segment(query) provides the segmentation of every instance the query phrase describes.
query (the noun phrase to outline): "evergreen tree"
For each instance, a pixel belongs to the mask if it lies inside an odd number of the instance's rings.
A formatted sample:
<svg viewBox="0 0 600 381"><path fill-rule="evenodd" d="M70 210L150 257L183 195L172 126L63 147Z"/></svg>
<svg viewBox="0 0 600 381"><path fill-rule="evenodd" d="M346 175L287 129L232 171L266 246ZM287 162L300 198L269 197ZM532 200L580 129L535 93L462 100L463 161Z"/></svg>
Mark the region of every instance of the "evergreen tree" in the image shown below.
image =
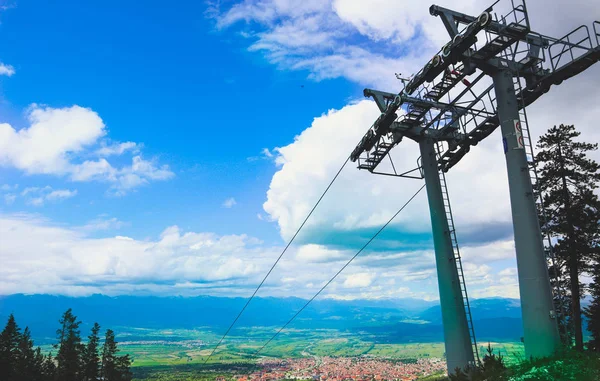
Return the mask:
<svg viewBox="0 0 600 381"><path fill-rule="evenodd" d="M43 360L40 349L34 350L33 343L29 329L26 327L21 336L19 341L16 360L14 366L14 376L11 380L18 381L41 381Z"/></svg>
<svg viewBox="0 0 600 381"><path fill-rule="evenodd" d="M598 145L573 141L581 134L572 126L559 125L552 128L539 139L537 147L541 150L536 156L536 162L540 167L539 190L544 194L543 203L548 220L543 228L559 239L554 248L554 253L557 258L557 266L553 270L570 290L570 319L574 332L576 350L583 350L583 342L580 301L583 287L579 277L583 272L589 272L594 249L589 239L598 229L598 212L600 208L600 202L593 192L598 186L600 175L598 163L586 157L586 153L597 149Z"/></svg>
<svg viewBox="0 0 600 381"><path fill-rule="evenodd" d="M129 368L131 363L130 359L128 355L122 356L117 356L118 350L113 330L107 329L105 337L105 341L103 346L102 355L100 376L103 381L131 381L132 375Z"/></svg>
<svg viewBox="0 0 600 381"><path fill-rule="evenodd" d="M585 308L584 313L588 319L588 330L590 333L591 338L587 345L588 349L595 351L600 352L600 234L596 234L594 237L590 237L590 240L594 249L595 258L594 265L592 269L593 281L590 287L590 293L592 297L592 300L589 306Z"/></svg>
<svg viewBox="0 0 600 381"><path fill-rule="evenodd" d="M132 381L132 374L130 370L131 362L129 355L125 355L117 357L116 362L116 371L118 375L117 381Z"/></svg>
<svg viewBox="0 0 600 381"><path fill-rule="evenodd" d="M83 379L85 381L96 381L99 376L99 358L98 356L99 338L98 334L100 330L100 325L96 322L91 330L91 334L88 338L88 342L83 355L84 376Z"/></svg>
<svg viewBox="0 0 600 381"><path fill-rule="evenodd" d="M103 347L101 364L98 355L100 325L95 322L85 347L81 342L79 327L80 323L70 309L65 312L60 320L61 328L56 331L59 343L54 346L59 350L55 359L51 353L44 357L39 347L34 349L34 344L28 327L22 333L11 313L6 326L0 334L0 381L97 381L101 379L105 381L131 381L132 377L130 370L131 361L128 355L117 356L118 350L113 331L107 330L105 343Z"/></svg>
<svg viewBox="0 0 600 381"><path fill-rule="evenodd" d="M45 376L44 372L44 368L45 356L42 354L40 346L35 349L33 361L33 367L35 371L35 380L40 381L46 381L47 379Z"/></svg>
<svg viewBox="0 0 600 381"><path fill-rule="evenodd" d="M13 314L11 314L4 329L0 334L0 374L7 380L12 380L15 375L15 365L17 361L21 336L20 330L14 318Z"/></svg>
<svg viewBox="0 0 600 381"><path fill-rule="evenodd" d="M55 380L56 376L56 364L51 352L44 358L42 369L43 380L46 381L51 381Z"/></svg>
<svg viewBox="0 0 600 381"><path fill-rule="evenodd" d="M57 330L57 336L59 343L56 347L58 347L56 377L61 381L79 381L82 377L82 363L81 361L83 348L81 342L79 326L81 323L73 314L71 309L68 309L63 315L59 322L61 324L61 328Z"/></svg>
<svg viewBox="0 0 600 381"><path fill-rule="evenodd" d="M108 381L113 381L117 379L116 374L116 355L118 351L113 331L109 329L106 330L104 345L103 346L101 364L101 379Z"/></svg>

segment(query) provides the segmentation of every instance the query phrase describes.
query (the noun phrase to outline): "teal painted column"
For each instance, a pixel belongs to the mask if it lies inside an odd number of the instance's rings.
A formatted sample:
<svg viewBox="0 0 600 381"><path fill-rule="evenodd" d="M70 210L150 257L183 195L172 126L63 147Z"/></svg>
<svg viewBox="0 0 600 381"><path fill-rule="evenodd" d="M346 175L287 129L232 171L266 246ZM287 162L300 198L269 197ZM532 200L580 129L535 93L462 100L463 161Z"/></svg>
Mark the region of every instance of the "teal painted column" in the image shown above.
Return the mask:
<svg viewBox="0 0 600 381"><path fill-rule="evenodd" d="M522 311L525 351L527 358L551 356L559 347L560 341L557 321L555 317L552 295L546 260L525 150L520 129L518 107L512 75L508 70L496 72L493 77L497 101L498 112L503 140L508 175L515 245L518 270L519 287Z"/></svg>
<svg viewBox="0 0 600 381"><path fill-rule="evenodd" d="M433 141L427 137L419 143L421 152L422 168L425 180L429 206L434 244L440 301L441 306L448 372L453 374L456 367L462 368L475 362L459 280L458 272L454 256L448 222L445 210Z"/></svg>

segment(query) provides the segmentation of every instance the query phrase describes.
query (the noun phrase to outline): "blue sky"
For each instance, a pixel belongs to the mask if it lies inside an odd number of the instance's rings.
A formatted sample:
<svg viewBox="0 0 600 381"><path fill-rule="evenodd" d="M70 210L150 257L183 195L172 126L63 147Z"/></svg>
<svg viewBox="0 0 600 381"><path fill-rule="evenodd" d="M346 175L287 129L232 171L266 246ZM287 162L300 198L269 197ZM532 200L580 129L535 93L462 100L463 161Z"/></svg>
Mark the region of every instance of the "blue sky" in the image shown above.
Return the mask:
<svg viewBox="0 0 600 381"><path fill-rule="evenodd" d="M1 54L5 62L13 62L18 74L2 81L4 121L25 128L24 111L32 102L53 107L67 107L75 104L93 109L105 122L109 139L122 142L132 141L144 143L143 154L167 164L176 175L171 181L152 184L128 197L102 197L105 189L97 184L78 185L77 213L66 207L49 208L44 212L50 218L71 223L82 223L94 216L106 213L131 223L135 238L158 234L167 224L177 224L193 230L210 230L220 233L248 233L269 240L277 239L270 226L257 226L256 217L275 167L267 160L248 161L252 157L260 157L264 148L283 145L310 123L312 117L329 108L341 107L349 96L356 96L357 86L341 79L314 84L306 80L307 73L282 71L262 61L258 55L246 53L244 43L230 34L214 31L214 21L205 17L205 5L165 8L162 2L146 3L144 7L118 2L70 2L51 4L19 2L15 8L4 12L2 25L3 43ZM22 177L19 172L3 173L3 183L19 183L20 187L52 185L54 178ZM235 214L223 211L220 204L231 196L237 201ZM18 210L20 203L15 202L10 210Z"/></svg>
<svg viewBox="0 0 600 381"><path fill-rule="evenodd" d="M381 0L371 7L354 0L321 1L247 0L166 3L162 2L73 1L45 2L19 1L0 2L0 257L5 265L0 270L0 294L41 292L82 295L98 292L109 294L245 295L259 281L353 147L378 114L376 106L361 96L364 86L399 91L394 72L414 73L447 38L439 20L428 15L428 5ZM420 186L420 182L371 176L349 165L264 289L264 294L309 296ZM494 135L476 148L451 173L448 180L465 261L468 282L475 296L518 296L504 161L498 138ZM328 291L327 298L373 298L407 296L436 299L437 290L426 199L421 194L390 228ZM590 141L599 137L589 125L596 116L594 97L582 97L581 88L598 91L589 79L599 75L596 68L563 86L562 95L549 95L530 112L532 123L549 127L558 118L570 117ZM542 17L543 1L527 2L533 19L545 34L564 35L561 27ZM593 19L598 10L587 4L579 4L563 18L573 26ZM407 144L393 153L400 164L410 169L418 158L417 146ZM476 15L489 4L479 0L452 5ZM557 105L578 104L579 114L561 113Z"/></svg>

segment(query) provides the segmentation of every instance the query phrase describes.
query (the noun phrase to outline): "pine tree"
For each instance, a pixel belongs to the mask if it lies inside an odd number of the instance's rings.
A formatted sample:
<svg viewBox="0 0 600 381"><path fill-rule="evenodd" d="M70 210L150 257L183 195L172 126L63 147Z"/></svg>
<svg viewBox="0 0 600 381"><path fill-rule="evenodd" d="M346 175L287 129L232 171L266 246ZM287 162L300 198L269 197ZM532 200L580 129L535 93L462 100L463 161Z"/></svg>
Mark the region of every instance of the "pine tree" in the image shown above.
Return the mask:
<svg viewBox="0 0 600 381"><path fill-rule="evenodd" d="M584 314L588 317L588 329L591 335L591 339L587 344L588 349L598 352L600 352L600 266L597 265L595 269L595 273L592 286L589 288L592 296L592 303L584 310Z"/></svg>
<svg viewBox="0 0 600 381"><path fill-rule="evenodd" d="M543 204L548 220L545 229L559 239L554 248L554 253L557 258L557 266L553 270L570 290L570 319L574 332L576 349L583 350L583 342L580 301L583 287L579 277L583 272L589 272L593 249L589 238L598 228L597 212L600 208L600 202L593 192L598 186L600 175L598 163L586 157L586 153L597 149L598 145L573 141L581 134L572 126L559 125L552 128L539 139L537 147L541 150L536 156L536 161L540 168L539 189L544 194ZM590 224L590 218L596 222Z"/></svg>
<svg viewBox="0 0 600 381"><path fill-rule="evenodd" d="M79 326L81 323L73 314L71 309L68 309L63 315L59 322L61 324L61 328L57 330L57 336L59 343L56 347L58 348L57 359L57 366L56 375L59 380L64 381L80 381L82 372L82 365L81 361L82 353L82 347Z"/></svg>
<svg viewBox="0 0 600 381"><path fill-rule="evenodd" d="M20 341L21 341L21 336L20 329L17 324L13 315L11 314L4 329L0 334L0 373L6 380L10 380L14 379L15 371L15 365L17 361Z"/></svg>
<svg viewBox="0 0 600 381"><path fill-rule="evenodd" d="M600 232L596 228L596 234L590 234L588 240L593 251L593 256L595 257L594 264L591 271L593 276L589 289L592 300L589 306L584 309L584 313L588 319L588 331L590 332L591 338L587 345L588 349L600 352ZM597 223L598 216L594 222L594 218L590 218L590 224ZM593 229L587 229L591 231Z"/></svg>
<svg viewBox="0 0 600 381"><path fill-rule="evenodd" d="M100 325L97 323L95 323L92 329L91 334L88 338L88 342L83 355L84 376L83 379L85 381L96 381L99 376L99 358L98 356L99 338L98 334L100 330Z"/></svg>
<svg viewBox="0 0 600 381"><path fill-rule="evenodd" d="M117 357L116 362L116 373L119 375L117 380L122 381L132 381L132 374L130 370L131 362L129 355L125 355Z"/></svg>
<svg viewBox="0 0 600 381"><path fill-rule="evenodd" d="M41 381L45 381L46 379L44 373L44 364L45 358L41 351L41 347L37 347L34 352L33 365L32 365L35 371L35 380Z"/></svg>
<svg viewBox="0 0 600 381"><path fill-rule="evenodd" d="M103 346L101 364L101 379L108 381L112 381L117 380L116 373L116 354L118 351L115 339L114 332L108 328L105 335L105 341Z"/></svg>
<svg viewBox="0 0 600 381"><path fill-rule="evenodd" d="M42 367L42 372L43 378L41 378L45 381L54 381L56 377L56 366L54 358L51 352L44 358L44 359Z"/></svg>
<svg viewBox="0 0 600 381"><path fill-rule="evenodd" d="M122 356L117 356L118 350L113 330L107 329L105 337L105 341L103 347L101 365L100 378L105 381L129 381L132 379L132 375L129 368L130 368L131 361L128 355Z"/></svg>
<svg viewBox="0 0 600 381"><path fill-rule="evenodd" d="M34 350L33 343L29 329L26 327L20 338L18 346L17 357L14 366L14 376L12 379L15 381L41 381L43 358L40 349Z"/></svg>

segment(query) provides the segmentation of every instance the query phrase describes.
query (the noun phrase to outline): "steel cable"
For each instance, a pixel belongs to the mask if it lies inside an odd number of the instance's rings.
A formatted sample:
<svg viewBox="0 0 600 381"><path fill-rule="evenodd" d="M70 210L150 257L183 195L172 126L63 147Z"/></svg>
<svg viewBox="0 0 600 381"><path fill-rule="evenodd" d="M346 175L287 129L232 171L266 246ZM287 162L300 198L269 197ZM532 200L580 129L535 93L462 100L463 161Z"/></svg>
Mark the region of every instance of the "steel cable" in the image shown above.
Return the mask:
<svg viewBox="0 0 600 381"><path fill-rule="evenodd" d="M399 210L376 232L362 247L354 256L349 259L346 263L324 286L310 299L304 304L302 308L293 315L291 319L280 328L265 344L256 351L253 355L256 356L273 340L280 334L282 330L286 328L308 305L334 280L374 239L386 228L399 213L403 211L406 206L418 195L425 186L424 183Z"/></svg>
<svg viewBox="0 0 600 381"><path fill-rule="evenodd" d="M315 210L329 190L340 174L350 159L350 157L348 157L340 168L318 200L294 234L270 269L245 304L220 340L210 354L203 363L204 366L214 354L218 348L222 343L250 303L264 283L290 246Z"/></svg>

